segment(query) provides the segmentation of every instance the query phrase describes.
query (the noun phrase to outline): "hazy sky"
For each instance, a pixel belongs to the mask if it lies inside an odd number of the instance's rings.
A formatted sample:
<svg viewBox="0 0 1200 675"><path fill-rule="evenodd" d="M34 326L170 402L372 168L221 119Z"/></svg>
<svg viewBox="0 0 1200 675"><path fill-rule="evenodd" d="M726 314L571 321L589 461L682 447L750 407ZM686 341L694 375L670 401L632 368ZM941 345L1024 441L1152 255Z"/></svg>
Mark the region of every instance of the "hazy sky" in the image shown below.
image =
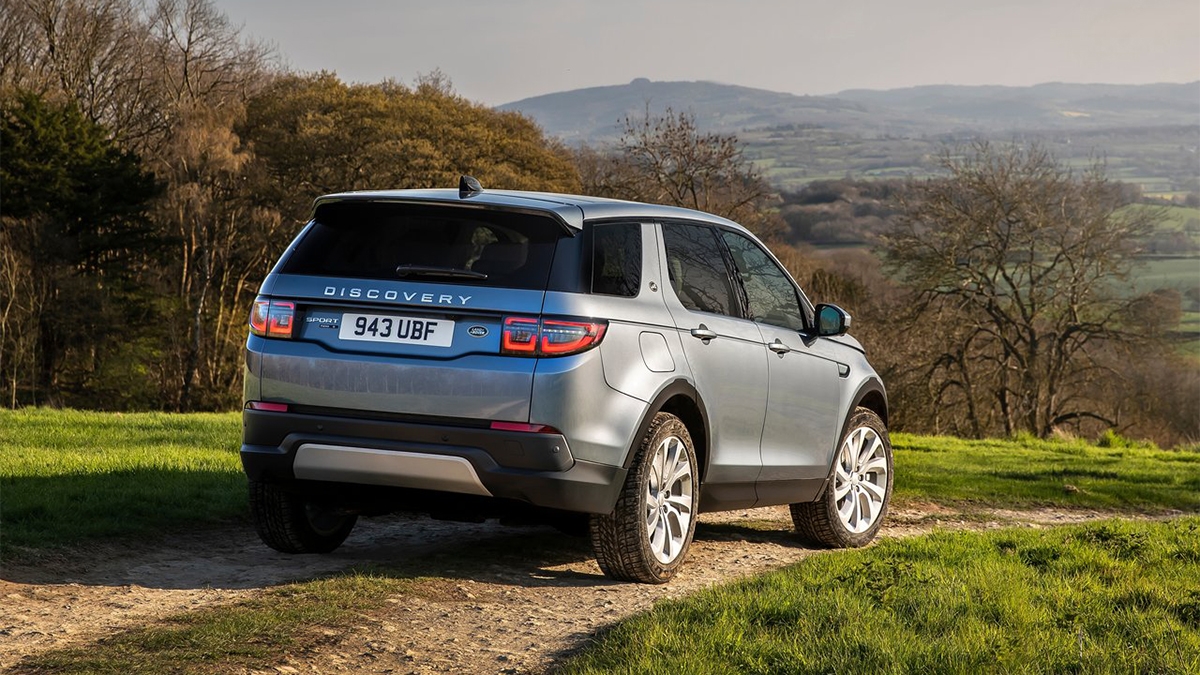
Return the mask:
<svg viewBox="0 0 1200 675"><path fill-rule="evenodd" d="M216 0L218 4L246 33L274 44L285 61L298 70L332 70L348 81L375 82L388 77L411 83L418 74L441 68L462 95L491 105L574 88L625 83L639 76L659 80L709 80L801 94L826 94L850 88L892 88L924 84L984 84L1027 85L1050 81L1122 83L1182 82L1200 79L1200 1L1196 0L782 0L611 0L588 2L574 0Z"/></svg>

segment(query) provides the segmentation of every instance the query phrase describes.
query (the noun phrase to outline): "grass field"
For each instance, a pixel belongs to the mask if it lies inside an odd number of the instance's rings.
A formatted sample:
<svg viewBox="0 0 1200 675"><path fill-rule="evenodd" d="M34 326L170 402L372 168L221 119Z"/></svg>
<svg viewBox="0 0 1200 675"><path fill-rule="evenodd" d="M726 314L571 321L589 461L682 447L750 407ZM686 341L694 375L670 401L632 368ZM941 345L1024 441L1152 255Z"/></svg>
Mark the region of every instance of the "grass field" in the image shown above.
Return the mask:
<svg viewBox="0 0 1200 675"><path fill-rule="evenodd" d="M761 579L719 588L683 602L666 604L615 629L568 667L566 672L858 672L973 672L989 669L1012 672L1067 672L1186 672L1197 667L1200 644L1200 517L1164 523L1111 523L1045 532L1007 531L984 535L952 534L883 543L867 550L824 556ZM238 415L120 415L43 410L0 411L0 517L5 555L59 545L81 545L96 538L138 536L244 516L246 494L237 456ZM896 502L938 502L969 512L975 506L1021 508L1047 506L1151 513L1200 510L1200 452L1030 439L974 441L896 434ZM24 661L16 673L104 673L229 672L269 665L291 650L304 649L357 622L395 596L425 594L442 582L399 568L358 571L275 588L248 601L184 614L80 648L46 653ZM472 544L468 552L485 559L502 554Z"/></svg>
<svg viewBox="0 0 1200 675"><path fill-rule="evenodd" d="M153 413L117 414L40 409L0 410L0 560L26 549L77 543L103 537L147 535L207 522L245 516L246 492L239 457L240 416L236 413L177 415Z"/></svg>
<svg viewBox="0 0 1200 675"><path fill-rule="evenodd" d="M99 538L147 536L247 516L246 488L238 457L240 420L236 413L177 415L153 413L117 414L31 409L0 412L0 561L39 548L78 544ZM959 506L988 503L1017 507L1051 506L1155 512L1173 509L1200 510L1200 451L1164 451L1142 447L1103 448L1081 442L1045 441L1034 439L968 441L954 438L895 435L896 501L942 502Z"/></svg>
<svg viewBox="0 0 1200 675"><path fill-rule="evenodd" d="M561 669L567 675L610 673L768 674L831 673L1200 673L1200 517L1162 523L1112 521L1047 531L1009 530L986 533L945 533L911 539L886 541L869 549L815 557L795 566L754 579L708 590L682 600L660 603L652 611L617 625Z"/></svg>
<svg viewBox="0 0 1200 675"><path fill-rule="evenodd" d="M1193 450L1160 450L1152 446L1100 447L1086 442L1046 441L1034 438L973 440L895 434L893 438L895 462L895 496L898 501L925 501L960 505L983 504L1020 508L1046 506L1152 512L1171 510L1200 511L1200 452Z"/></svg>

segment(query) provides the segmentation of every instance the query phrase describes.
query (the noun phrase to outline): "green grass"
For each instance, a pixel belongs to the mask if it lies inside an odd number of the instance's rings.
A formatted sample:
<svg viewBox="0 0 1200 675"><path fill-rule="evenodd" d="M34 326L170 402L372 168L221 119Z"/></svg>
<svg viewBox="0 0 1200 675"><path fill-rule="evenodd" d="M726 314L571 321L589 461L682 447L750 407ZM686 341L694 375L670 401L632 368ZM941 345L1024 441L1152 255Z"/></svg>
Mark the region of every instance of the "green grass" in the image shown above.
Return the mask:
<svg viewBox="0 0 1200 675"><path fill-rule="evenodd" d="M1042 506L1158 512L1170 510L1200 511L1200 452L1193 450L1161 450L1149 445L1129 447L1100 447L1088 443L1030 438L977 440L893 434L896 500L1022 508Z"/></svg>
<svg viewBox="0 0 1200 675"><path fill-rule="evenodd" d="M1151 671L1185 672L1198 666L1196 626L1200 619L1200 518L1164 524L1114 523L1044 533L1009 531L986 535L947 535L881 544L869 550L828 555L768 577L711 591L692 600L662 606L601 638L599 646L568 666L568 672L694 672L744 672L969 671L991 668L1036 672L1038 663L1060 672ZM244 514L245 490L238 458L238 415L112 414L29 410L0 413L0 490L4 546L21 550L157 532ZM99 673L226 672L275 664L283 655L332 641L396 594L435 599L452 578L486 578L497 559L515 566L531 555L546 564L587 557L586 543L533 535L520 550L489 550L487 542L474 542L418 563L283 586L236 604L188 613L79 648L51 652L24 660L14 672ZM1043 505L1139 511L1200 510L1200 452L1131 445L1111 437L1109 446L1031 439L977 441L896 434L896 501L1020 508ZM1044 633L1050 650L1041 662L1031 640ZM421 579L431 569L447 569L446 579ZM849 621L860 615L862 630L849 630ZM1084 656L1075 650L1082 635Z"/></svg>
<svg viewBox="0 0 1200 675"><path fill-rule="evenodd" d="M1189 518L1163 523L1108 522L1046 531L1008 530L986 533L946 533L911 539L885 541L869 549L814 557L795 566L750 580L714 588L682 600L659 603L652 611L621 623L564 665L563 675L610 673L768 674L837 673L1200 673L1200 518Z"/></svg>
<svg viewBox="0 0 1200 675"><path fill-rule="evenodd" d="M296 645L312 646L335 636L358 620L363 612L380 607L388 597L403 593L412 587L413 581L359 573L350 573L320 580L275 588L251 600L176 616L159 625L119 633L87 647L59 650L25 659L11 673L148 674L191 672L213 673L244 672L248 668L269 666Z"/></svg>
<svg viewBox="0 0 1200 675"><path fill-rule="evenodd" d="M0 556L7 560L29 549L81 543L92 539L145 535L244 515L246 508L245 480L238 456L241 417L236 413L176 415L156 413L119 414L39 409L0 410Z"/></svg>

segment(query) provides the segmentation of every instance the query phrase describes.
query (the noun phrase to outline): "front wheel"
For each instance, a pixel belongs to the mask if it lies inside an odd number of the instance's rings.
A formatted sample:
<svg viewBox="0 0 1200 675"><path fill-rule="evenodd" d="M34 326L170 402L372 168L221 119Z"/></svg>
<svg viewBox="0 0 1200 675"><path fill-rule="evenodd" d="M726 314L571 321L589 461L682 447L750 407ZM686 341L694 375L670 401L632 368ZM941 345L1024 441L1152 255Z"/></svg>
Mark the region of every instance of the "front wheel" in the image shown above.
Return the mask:
<svg viewBox="0 0 1200 675"><path fill-rule="evenodd" d="M699 496L696 454L688 429L680 419L668 413L658 413L638 448L630 471L612 514L591 517L590 532L593 546L599 566L606 575L614 579L659 584L670 580L682 565L694 534Z"/></svg>
<svg viewBox="0 0 1200 675"><path fill-rule="evenodd" d="M250 480L249 486L251 513L257 532L264 543L275 550L286 553L328 553L339 547L347 537L357 521L357 515L343 513L333 508L313 502L295 494L290 493L275 484Z"/></svg>
<svg viewBox="0 0 1200 675"><path fill-rule="evenodd" d="M887 511L893 486L893 461L891 444L885 424L875 412L861 407L856 409L848 425L836 458L832 480L817 501L791 505L791 513L798 535L808 543L837 548L860 547L872 541L880 528Z"/></svg>

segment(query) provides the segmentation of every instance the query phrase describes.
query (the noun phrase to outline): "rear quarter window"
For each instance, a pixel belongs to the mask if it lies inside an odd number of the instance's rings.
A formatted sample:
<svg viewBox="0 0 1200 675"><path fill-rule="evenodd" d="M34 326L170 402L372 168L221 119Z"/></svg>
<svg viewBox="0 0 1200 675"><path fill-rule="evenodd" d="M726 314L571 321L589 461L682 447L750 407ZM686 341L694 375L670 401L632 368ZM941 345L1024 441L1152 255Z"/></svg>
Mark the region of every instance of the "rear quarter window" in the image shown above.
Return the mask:
<svg viewBox="0 0 1200 675"><path fill-rule="evenodd" d="M566 235L561 225L551 218L531 214L456 207L401 204L343 202L320 207L312 225L281 270L288 274L390 280L400 279L397 269L403 266L472 272L472 277L436 276L437 283L541 290L546 288L558 240Z"/></svg>
<svg viewBox="0 0 1200 675"><path fill-rule="evenodd" d="M593 293L629 297L636 296L640 287L642 259L642 246L641 225L636 223L612 223L593 226L592 231L593 241L592 280L591 287Z"/></svg>

